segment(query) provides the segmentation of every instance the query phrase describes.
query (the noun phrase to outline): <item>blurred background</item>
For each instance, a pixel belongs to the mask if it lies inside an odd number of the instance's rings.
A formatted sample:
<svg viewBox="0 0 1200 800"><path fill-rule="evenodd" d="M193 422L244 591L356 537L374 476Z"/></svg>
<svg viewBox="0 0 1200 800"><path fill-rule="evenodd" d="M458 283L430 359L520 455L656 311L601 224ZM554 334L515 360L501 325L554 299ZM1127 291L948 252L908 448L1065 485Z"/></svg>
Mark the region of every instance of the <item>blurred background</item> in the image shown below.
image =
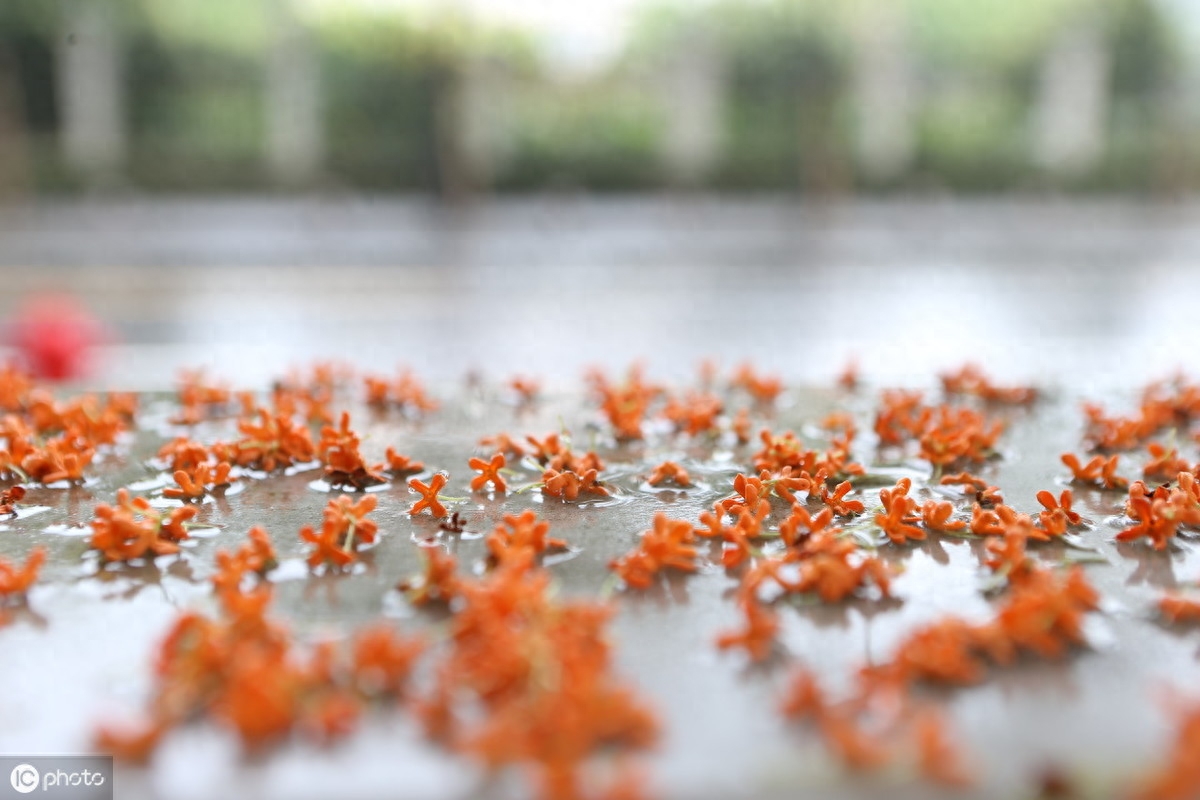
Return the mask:
<svg viewBox="0 0 1200 800"><path fill-rule="evenodd" d="M803 312L825 334L820 371L853 354L884 370L923 352L930 363L975 356L1028 373L1091 357L1084 371L1100 369L1117 348L1158 367L1179 355L1158 351L1164 336L1190 336L1134 302L1130 274L1189 282L1200 149L1200 4L1184 0L577 0L5 0L0 6L0 264L7 288L0 311L17 320L28 296L71 289L107 329L103 375L120 383L160 383L175 361L225 360L255 379L259 362L352 351L380 361L426 361L432 369L485 364L550 368L580 359L622 361L670 346L664 361L754 356L801 375L815 363L762 347L774 324ZM921 333L888 331L887 305L923 308ZM500 308L509 324L504 344L481 323ZM1076 350L1045 364L1045 339ZM414 349L404 343L437 330L439 344ZM871 325L845 324L851 307ZM136 357L111 348L136 345Z"/></svg>

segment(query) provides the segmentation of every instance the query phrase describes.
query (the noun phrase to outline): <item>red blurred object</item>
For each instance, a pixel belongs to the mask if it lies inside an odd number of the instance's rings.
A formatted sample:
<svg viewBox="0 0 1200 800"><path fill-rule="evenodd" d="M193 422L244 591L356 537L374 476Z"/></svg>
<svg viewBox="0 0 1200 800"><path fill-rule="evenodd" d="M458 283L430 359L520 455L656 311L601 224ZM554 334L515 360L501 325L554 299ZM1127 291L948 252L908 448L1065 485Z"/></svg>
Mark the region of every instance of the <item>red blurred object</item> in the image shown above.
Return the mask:
<svg viewBox="0 0 1200 800"><path fill-rule="evenodd" d="M91 367L92 349L103 340L103 327L76 297L69 294L55 293L35 295L25 301L12 324L10 331L10 340L24 364L35 377L54 381L74 380L85 376Z"/></svg>

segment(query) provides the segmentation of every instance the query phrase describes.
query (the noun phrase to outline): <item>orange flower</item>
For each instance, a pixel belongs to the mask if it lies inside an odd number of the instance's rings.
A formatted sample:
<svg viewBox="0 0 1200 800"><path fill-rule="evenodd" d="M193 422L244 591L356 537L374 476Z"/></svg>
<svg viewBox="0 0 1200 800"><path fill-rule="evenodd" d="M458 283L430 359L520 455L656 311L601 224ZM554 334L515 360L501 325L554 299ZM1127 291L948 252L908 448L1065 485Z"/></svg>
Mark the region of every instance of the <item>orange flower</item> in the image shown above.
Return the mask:
<svg viewBox="0 0 1200 800"><path fill-rule="evenodd" d="M1168 621L1172 623L1189 623L1200 622L1200 601L1188 598L1175 594L1170 594L1162 597L1158 603L1159 613Z"/></svg>
<svg viewBox="0 0 1200 800"><path fill-rule="evenodd" d="M448 516L448 510L439 502L438 493L447 484L448 476L444 473L440 472L433 475L428 485L415 478L410 479L408 483L410 489L421 495L421 499L413 503L408 512L409 516L414 516L427 508L432 516L436 518Z"/></svg>
<svg viewBox="0 0 1200 800"><path fill-rule="evenodd" d="M355 557L352 552L344 548L335 531L324 528L318 533L310 526L304 526L299 533L300 539L315 546L307 558L307 563L314 569L324 564L331 568L340 569L351 563Z"/></svg>
<svg viewBox="0 0 1200 800"><path fill-rule="evenodd" d="M944 718L936 712L926 711L919 713L913 724L918 756L918 768L923 775L932 781L949 787L964 788L971 786L974 782L973 775L965 768L962 757L954 743L953 738L946 734Z"/></svg>
<svg viewBox="0 0 1200 800"><path fill-rule="evenodd" d="M962 520L950 520L954 510L953 504L947 501L928 500L921 506L923 523L928 530L948 532L959 531L967 527L967 523Z"/></svg>
<svg viewBox="0 0 1200 800"><path fill-rule="evenodd" d="M1073 495L1070 489L1064 489L1061 494L1059 500L1055 499L1052 493L1046 490L1039 491L1036 496L1039 503L1044 507L1045 511L1039 513L1039 520L1043 529L1052 535L1063 535L1069 526L1081 524L1082 520L1079 514L1072 510Z"/></svg>
<svg viewBox="0 0 1200 800"><path fill-rule="evenodd" d="M369 696L382 695L395 696L401 694L417 660L427 647L423 639L417 638L406 638L399 636L393 627L386 623L379 623L361 630L356 634L353 645L353 682L360 691Z"/></svg>
<svg viewBox="0 0 1200 800"><path fill-rule="evenodd" d="M84 479L84 468L90 464L96 450L81 440L64 436L47 441L41 448L34 448L21 460L21 468L31 479L47 485L63 481L74 483L82 483Z"/></svg>
<svg viewBox="0 0 1200 800"><path fill-rule="evenodd" d="M865 511L865 506L861 501L844 499L847 494L854 489L850 481L844 481L836 486L833 493L829 493L822 481L821 488L821 498L824 503L840 516L851 516Z"/></svg>
<svg viewBox="0 0 1200 800"><path fill-rule="evenodd" d="M360 490L370 486L386 482L382 474L383 464L368 465L364 460L359 450L360 438L350 427L350 417L348 413L342 413L339 427L326 426L322 428L320 440L317 447L317 454L325 464L325 476L332 487L352 486Z"/></svg>
<svg viewBox="0 0 1200 800"><path fill-rule="evenodd" d="M37 579L38 574L46 558L46 552L44 548L38 547L30 552L23 567L19 568L0 558L0 601L24 598L29 589Z"/></svg>
<svg viewBox="0 0 1200 800"><path fill-rule="evenodd" d="M422 472L424 468L423 463L415 461L407 456L401 454L392 447L388 447L385 454L386 465L386 470L394 476L401 477L405 475Z"/></svg>
<svg viewBox="0 0 1200 800"><path fill-rule="evenodd" d="M1187 705L1174 711L1179 721L1175 737L1163 763L1151 775L1146 778L1133 796L1137 800L1183 800L1196 797L1200 792L1200 705L1193 701Z"/></svg>
<svg viewBox="0 0 1200 800"><path fill-rule="evenodd" d="M737 647L745 648L752 661L759 662L765 660L770 653L774 644L774 640L779 628L778 616L763 605L753 600L746 599L740 605L746 620L745 629L721 634L717 639L717 647L722 650Z"/></svg>
<svg viewBox="0 0 1200 800"><path fill-rule="evenodd" d="M479 458L470 458L468 463L470 468L481 473L470 481L472 491L480 491L490 482L496 492L505 492L507 487L504 478L500 475L500 471L507 463L503 453L496 453L489 462L483 460Z"/></svg>
<svg viewBox="0 0 1200 800"><path fill-rule="evenodd" d="M188 501L199 501L209 492L209 488L216 489L229 486L231 466L228 462L220 462L214 466L208 463L202 463L195 466L190 473L184 469L175 470L173 477L179 488L168 487L163 490L163 497Z"/></svg>
<svg viewBox="0 0 1200 800"><path fill-rule="evenodd" d="M669 480L681 487L690 487L691 483L689 475L685 469L675 462L667 460L663 462L654 468L647 481L651 485L656 486Z"/></svg>
<svg viewBox="0 0 1200 800"><path fill-rule="evenodd" d="M491 436L485 437L479 440L479 445L518 459L522 458L526 452L523 446L516 442L507 433L501 433Z"/></svg>
<svg viewBox="0 0 1200 800"><path fill-rule="evenodd" d="M560 552L567 549L567 544L564 540L548 537L549 523L538 519L536 514L528 508L521 515L505 515L502 521L487 538L486 543L493 559L497 562L501 562L516 555L520 558L530 558L546 552Z"/></svg>
<svg viewBox="0 0 1200 800"><path fill-rule="evenodd" d="M611 562L609 566L632 588L644 589L649 587L655 574L668 567L693 573L696 569L696 549L691 544L694 540L694 533L691 524L684 520L672 520L660 511L655 516L652 530L644 532L639 546L620 558Z"/></svg>
<svg viewBox="0 0 1200 800"><path fill-rule="evenodd" d="M131 498L127 489L118 490L116 507L101 503L95 507L96 518L91 521L93 532L89 542L92 548L100 551L105 561L123 561L160 555L177 553L179 549L175 542L188 538L185 523L197 513L195 506L186 506L174 509L167 516L158 511L143 497Z"/></svg>
<svg viewBox="0 0 1200 800"><path fill-rule="evenodd" d="M423 605L433 602L448 603L460 594L460 584L457 572L457 561L453 556L443 552L439 546L425 546L420 549L425 563L423 575L413 580L404 580L396 586L398 590L406 593L410 602L416 605Z"/></svg>
<svg viewBox="0 0 1200 800"><path fill-rule="evenodd" d="M811 515L804 506L797 504L792 507L791 515L780 524L779 531L782 539L788 547L794 547L810 536L826 531L833 517L833 509L829 507L824 508L815 515Z"/></svg>
<svg viewBox="0 0 1200 800"><path fill-rule="evenodd" d="M911 487L911 479L902 477L893 488L880 490L880 500L886 512L875 516L875 522L894 543L903 544L909 539L922 540L926 537L925 531L917 527L913 523L920 521L921 517L916 514L916 501L907 494Z"/></svg>
<svg viewBox="0 0 1200 800"><path fill-rule="evenodd" d="M549 469L543 473L543 480L542 491L544 495L558 497L572 501L577 499L581 493L588 493L606 496L609 491L597 481L597 469L590 469L581 475L569 470L559 471Z"/></svg>
<svg viewBox="0 0 1200 800"><path fill-rule="evenodd" d="M1180 472L1190 471L1191 467L1187 461L1179 456L1176 448L1167 448L1159 442L1152 442L1147 447L1150 457L1143 469L1143 477L1148 478L1154 478L1162 480L1171 480Z"/></svg>
<svg viewBox="0 0 1200 800"><path fill-rule="evenodd" d="M15 485L7 489L0 492L0 515L8 515L17 516L16 508L18 504L26 495L26 491L24 487L19 485Z"/></svg>
<svg viewBox="0 0 1200 800"><path fill-rule="evenodd" d="M1097 484L1105 488L1121 488L1129 484L1127 480L1115 475L1119 455L1113 455L1108 458L1101 456L1096 456L1085 465L1081 465L1078 457L1073 454L1065 453L1061 457L1062 462L1072 471L1074 481L1083 484Z"/></svg>

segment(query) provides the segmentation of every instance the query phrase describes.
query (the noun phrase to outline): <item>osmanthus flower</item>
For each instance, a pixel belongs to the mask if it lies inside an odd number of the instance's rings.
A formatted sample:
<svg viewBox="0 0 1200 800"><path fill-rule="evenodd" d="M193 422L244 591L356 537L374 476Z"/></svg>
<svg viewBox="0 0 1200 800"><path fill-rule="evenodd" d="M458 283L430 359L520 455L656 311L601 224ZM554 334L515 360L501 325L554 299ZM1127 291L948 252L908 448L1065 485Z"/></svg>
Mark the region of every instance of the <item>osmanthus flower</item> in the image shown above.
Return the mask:
<svg viewBox="0 0 1200 800"><path fill-rule="evenodd" d="M1097 485L1103 488L1123 488L1129 484L1127 480L1115 474L1120 456L1115 454L1107 458L1098 454L1086 464L1082 464L1076 455L1069 453L1064 453L1061 457L1062 463L1071 470L1075 482L1085 485Z"/></svg>
<svg viewBox="0 0 1200 800"><path fill-rule="evenodd" d="M1038 514L1041 527L1052 536L1064 535L1070 526L1082 524L1082 517L1072 509L1073 495L1070 489L1064 489L1057 500L1049 490L1040 490L1036 495L1038 502L1046 509Z"/></svg>
<svg viewBox="0 0 1200 800"><path fill-rule="evenodd" d="M723 404L720 398L708 393L697 393L691 392L682 399L670 397L662 411L663 416L671 422L677 431L693 437L718 430L718 418L723 410Z"/></svg>
<svg viewBox="0 0 1200 800"><path fill-rule="evenodd" d="M724 511L731 512L738 507L747 506L756 508L761 500L765 500L770 491L770 487L764 487L763 478L752 475L748 476L738 472L733 481L734 494L720 502Z"/></svg>
<svg viewBox="0 0 1200 800"><path fill-rule="evenodd" d="M397 584L397 590L403 592L413 605L425 605L431 603L440 603L447 604L460 595L461 585L457 570L457 560L438 545L429 545L419 548L425 563L422 574L414 578L404 580Z"/></svg>
<svg viewBox="0 0 1200 800"><path fill-rule="evenodd" d="M452 620L447 652L435 667L436 683L420 700L420 716L430 736L480 760L489 770L515 764L534 770L536 791L542 798L573 798L583 796L582 787L594 784L588 770L590 757L603 753L637 752L655 743L659 724L643 702L615 676L606 627L614 609L608 605L557 600L549 590L549 575L528 562L508 561L481 579L463 581L460 608Z"/></svg>
<svg viewBox="0 0 1200 800"><path fill-rule="evenodd" d="M928 530L942 532L954 532L964 530L967 526L966 521L953 519L954 505L948 501L937 501L931 499L922 504L921 508L923 524Z"/></svg>
<svg viewBox="0 0 1200 800"><path fill-rule="evenodd" d="M628 371L624 384L616 384L596 369L588 373L587 379L593 390L600 397L600 410L608 420L616 438L621 441L640 440L643 436L642 426L652 402L664 392L661 387L647 382L640 368L636 365Z"/></svg>
<svg viewBox="0 0 1200 800"><path fill-rule="evenodd" d="M1146 447L1150 456L1143 468L1143 477L1148 479L1171 480L1179 473L1191 471L1191 466L1187 460L1179 456L1177 448L1168 448L1159 442L1152 442Z"/></svg>
<svg viewBox="0 0 1200 800"><path fill-rule="evenodd" d="M711 511L702 512L698 517L699 525L694 529L695 535L706 538L723 538L727 526L725 521L728 514L724 509L720 501L715 501Z"/></svg>
<svg viewBox="0 0 1200 800"><path fill-rule="evenodd" d="M651 473L647 478L647 482L653 487L669 481L680 487L688 487L692 485L688 472L676 462L667 460L654 467Z"/></svg>
<svg viewBox="0 0 1200 800"><path fill-rule="evenodd" d="M351 668L352 682L360 693L369 697L387 696L397 697L403 694L418 658L427 650L427 642L419 637L404 637L389 623L378 623L357 632L353 640Z"/></svg>
<svg viewBox="0 0 1200 800"><path fill-rule="evenodd" d="M1143 537L1149 539L1155 549L1161 550L1165 549L1180 527L1200 527L1200 506L1189 491L1180 488L1147 494L1145 486L1138 481L1131 489L1127 505L1127 515L1137 523L1116 535L1117 541L1132 541Z"/></svg>
<svg viewBox="0 0 1200 800"><path fill-rule="evenodd" d="M420 640L401 635L380 623L356 634L346 647L328 641L313 647L307 656L268 615L272 593L270 584L262 580L253 586L225 580L219 591L221 614L216 620L190 611L180 615L160 646L154 665L154 684L148 714L140 724L100 727L95 738L98 747L125 760L146 760L167 732L192 720L209 719L235 732L248 752L285 740L292 732L306 733L322 743L345 736L353 729L365 702L398 696L424 646ZM234 562L249 568L261 555L253 542L248 555L226 559L225 570Z"/></svg>
<svg viewBox="0 0 1200 800"><path fill-rule="evenodd" d="M223 599L240 593L247 576L256 576L260 581L265 580L267 574L279 565L276 553L267 533L263 528L257 526L250 529L247 535L247 541L236 551L232 553L223 549L217 551L215 558L217 570L212 579L216 594Z"/></svg>
<svg viewBox="0 0 1200 800"><path fill-rule="evenodd" d="M716 640L717 647L722 650L736 648L743 648L753 662L761 662L770 655L780 626L778 615L764 605L752 598L746 597L739 603L739 607L745 618L745 625L742 629L726 632L719 635Z"/></svg>
<svg viewBox="0 0 1200 800"><path fill-rule="evenodd" d="M0 492L0 515L17 515L16 509L18 504L26 495L26 489L20 485L15 485Z"/></svg>
<svg viewBox="0 0 1200 800"><path fill-rule="evenodd" d="M178 413L170 420L172 424L187 425L195 425L207 419L225 414L233 398L232 392L226 384L214 381L208 378L203 369L181 371L177 393L180 406Z"/></svg>
<svg viewBox="0 0 1200 800"><path fill-rule="evenodd" d="M758 476L759 486L768 494L773 493L790 505L797 503L796 492L805 492L809 496L815 495L818 489L824 490L827 474L826 470L819 470L815 476L805 471L794 472L792 467L787 466L775 474L763 469Z"/></svg>
<svg viewBox="0 0 1200 800"><path fill-rule="evenodd" d="M691 524L685 520L673 520L660 511L655 516L652 529L644 532L638 546L620 558L610 562L609 567L632 588L644 589L650 586L655 576L661 571L669 568L689 572L697 571L697 552L694 546L695 534Z"/></svg>
<svg viewBox="0 0 1200 800"><path fill-rule="evenodd" d="M83 483L85 468L91 464L95 454L95 449L83 440L64 435L46 441L41 447L33 447L21 461L20 466L29 479L46 485L64 481L75 483Z"/></svg>
<svg viewBox="0 0 1200 800"><path fill-rule="evenodd" d="M312 461L316 455L316 449L307 427L295 421L287 414L274 414L266 408L258 408L252 416L238 420L238 430L242 437L231 443L214 445L210 450L219 461L228 461L238 466L269 472Z"/></svg>
<svg viewBox="0 0 1200 800"><path fill-rule="evenodd" d="M749 410L741 407L729 422L729 427L739 445L749 444L751 438L751 420L749 414Z"/></svg>
<svg viewBox="0 0 1200 800"><path fill-rule="evenodd" d="M1038 397L1037 389L1029 386L1013 386L1009 387L999 386L986 376L977 364L967 363L957 370L939 375L944 391L947 395L973 395L990 403L1018 405L1026 405L1034 402Z"/></svg>
<svg viewBox="0 0 1200 800"><path fill-rule="evenodd" d="M1006 531L1002 521L996 510L983 508L979 503L975 503L972 510L972 516L969 527L970 533L976 536L988 536L1001 535Z"/></svg>
<svg viewBox="0 0 1200 800"><path fill-rule="evenodd" d="M424 464L398 452L395 448L389 446L385 453L385 469L390 474L397 477L418 473L424 470Z"/></svg>
<svg viewBox="0 0 1200 800"><path fill-rule="evenodd" d="M970 408L958 408L942 405L937 408L918 437L920 448L919 455L938 468L961 462L982 462L990 456L1004 427L1003 421L988 421L982 414Z"/></svg>
<svg viewBox="0 0 1200 800"><path fill-rule="evenodd" d="M608 496L608 490L598 480L598 471L593 468L579 474L570 470L561 470L549 469L544 472L541 490L544 495L561 498L568 501L576 500L582 494L593 494L601 496Z"/></svg>
<svg viewBox="0 0 1200 800"><path fill-rule="evenodd" d="M379 409L396 408L407 414L416 416L437 410L440 404L430 396L421 382L411 371L401 371L394 380L373 376L364 376L364 383L367 404Z"/></svg>
<svg viewBox="0 0 1200 800"><path fill-rule="evenodd" d="M30 552L23 566L18 567L0 557L0 603L23 600L29 589L36 581L41 568L44 564L46 559L46 552L44 548L38 547Z"/></svg>
<svg viewBox="0 0 1200 800"><path fill-rule="evenodd" d="M805 539L813 535L827 531L834 534L841 530L828 528L833 519L833 508L825 507L815 514L811 514L803 505L797 504L792 507L791 514L779 525L779 531L782 541L789 547L796 547Z"/></svg>
<svg viewBox="0 0 1200 800"><path fill-rule="evenodd" d="M481 438L479 441L480 446L512 457L516 459L522 458L526 453L525 448L506 433L502 432L494 435Z"/></svg>
<svg viewBox="0 0 1200 800"><path fill-rule="evenodd" d="M307 559L308 564L315 569L323 564L335 569L344 567L356 559L358 544L374 544L378 531L377 523L365 516L376 508L378 497L370 494L364 496L356 503L348 496L344 495L329 501L323 513L323 521L320 531L314 531L310 525L302 528L299 535L302 540L314 546Z"/></svg>
<svg viewBox="0 0 1200 800"><path fill-rule="evenodd" d="M838 603L873 582L885 598L889 594L892 572L883 561L874 557L864 557L860 549L852 540L839 538L831 531L824 531L808 537L787 557L796 561L799 569L799 577L790 589L797 592L814 592L826 603Z"/></svg>
<svg viewBox="0 0 1200 800"><path fill-rule="evenodd" d="M867 770L882 767L891 761L894 753L879 737L867 733L859 722L853 703L835 704L827 700L811 672L801 669L793 676L782 703L784 717L796 722L811 721L817 726L827 747L845 764L852 769Z"/></svg>
<svg viewBox="0 0 1200 800"><path fill-rule="evenodd" d="M105 561L116 562L176 553L180 551L177 542L187 538L186 522L196 515L197 510L193 505L176 508L165 514L157 510L143 497L132 498L126 488L118 491L116 507L101 502L95 508L95 519L90 523L93 531L88 544L100 553Z"/></svg>
<svg viewBox="0 0 1200 800"><path fill-rule="evenodd" d="M1173 623L1193 623L1200 622L1200 601L1177 594L1166 594L1158 601L1157 608L1160 615L1167 621Z"/></svg>
<svg viewBox="0 0 1200 800"><path fill-rule="evenodd" d="M206 462L193 467L190 471L183 469L176 470L173 475L177 487L168 487L163 490L163 496L169 499L178 499L186 501L199 501L213 490L230 486L230 474L232 467L228 462L221 462L214 465Z"/></svg>
<svg viewBox="0 0 1200 800"><path fill-rule="evenodd" d="M471 479L470 486L473 491L481 491L490 483L494 491L504 493L507 489L507 485L500 472L505 466L507 462L504 453L497 453L488 461L474 457L469 459L468 464L471 469L481 473Z"/></svg>
<svg viewBox="0 0 1200 800"><path fill-rule="evenodd" d="M881 402L874 421L873 428L881 447L898 446L917 438L925 428L933 414L933 409L923 403L923 395L920 391L886 390L882 393Z"/></svg>
<svg viewBox="0 0 1200 800"><path fill-rule="evenodd" d="M865 504L858 500L845 500L846 497L854 488L850 481L843 481L837 485L831 494L822 481L821 490L821 501L836 514L845 517L851 516L861 513L865 510Z"/></svg>
<svg viewBox="0 0 1200 800"><path fill-rule="evenodd" d="M326 426L321 430L321 436L317 446L317 455L325 463L325 478L333 487L350 486L360 490L386 482L386 478L382 475L383 464L367 464L360 453L360 437L350 428L350 414L343 412L338 427Z"/></svg>
<svg viewBox="0 0 1200 800"><path fill-rule="evenodd" d="M961 789L970 788L975 782L975 777L965 764L962 754L955 745L953 738L947 731L944 718L940 713L929 710L918 711L912 725L919 772L930 781L944 786Z"/></svg>
<svg viewBox="0 0 1200 800"><path fill-rule="evenodd" d="M168 469L173 472L177 470L193 470L201 465L209 462L210 456L208 447L185 436L180 436L164 444L157 453L157 459L165 463Z"/></svg>
<svg viewBox="0 0 1200 800"><path fill-rule="evenodd" d="M567 549L567 541L548 536L550 525L547 521L539 519L532 510L528 509L518 515L505 515L485 541L491 557L495 563L501 563L516 556L523 560L530 560L545 553L561 552Z"/></svg>
<svg viewBox="0 0 1200 800"><path fill-rule="evenodd" d="M960 485L968 490L977 492L985 490L989 488L988 482L966 471L959 472L961 473L944 475L939 479L939 484L944 485Z"/></svg>
<svg viewBox="0 0 1200 800"><path fill-rule="evenodd" d="M777 435L766 429L761 429L759 437L763 445L761 449L753 454L754 468L760 472L765 470L771 473L778 473L788 466L798 473L802 471L811 473L815 472L818 455L816 451L805 448L801 442L791 430Z"/></svg>
<svg viewBox="0 0 1200 800"><path fill-rule="evenodd" d="M410 516L414 516L427 509L433 517L438 518L448 516L448 511L439 499L439 491L446 486L448 479L447 473L439 472L433 475L428 485L415 478L410 479L408 483L409 488L419 494L421 499L413 503L407 512Z"/></svg>
<svg viewBox="0 0 1200 800"><path fill-rule="evenodd" d="M746 391L757 402L764 405L773 404L783 389L783 382L778 376L762 374L756 371L752 364L747 362L740 365L735 372L731 380L731 386Z"/></svg>
<svg viewBox="0 0 1200 800"><path fill-rule="evenodd" d="M1187 800L1200 795L1200 704L1193 699L1181 704L1175 698L1171 698L1173 713L1178 719L1176 732L1163 761L1147 776L1142 779L1131 796L1135 800Z"/></svg>
<svg viewBox="0 0 1200 800"><path fill-rule="evenodd" d="M908 539L921 540L927 537L925 531L913 524L921 520L921 516L916 513L917 507L916 501L908 495L911 485L911 478L901 478L894 487L881 490L880 500L885 512L875 515L875 522L891 541L897 544L904 544Z"/></svg>

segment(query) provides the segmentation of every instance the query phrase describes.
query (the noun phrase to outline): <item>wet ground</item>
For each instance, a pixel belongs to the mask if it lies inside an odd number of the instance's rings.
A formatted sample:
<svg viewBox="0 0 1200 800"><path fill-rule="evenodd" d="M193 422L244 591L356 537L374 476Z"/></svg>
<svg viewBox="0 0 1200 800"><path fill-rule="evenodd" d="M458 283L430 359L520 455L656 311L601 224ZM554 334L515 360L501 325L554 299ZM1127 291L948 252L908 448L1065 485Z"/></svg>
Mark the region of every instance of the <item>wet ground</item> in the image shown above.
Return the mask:
<svg viewBox="0 0 1200 800"><path fill-rule="evenodd" d="M95 385L165 389L179 366L206 362L237 383L264 386L289 365L338 354L379 370L404 362L428 377L448 407L421 424L354 411L371 456L391 445L453 475L448 494L468 497L466 463L478 436L502 430L543 435L565 424L580 436L596 418L581 396L579 374L586 363L622 364L645 355L654 375L682 380L703 355L730 365L746 357L806 388L787 391L767 424L815 438L812 426L833 407L848 407L867 425L876 394L848 396L821 388L853 352L872 384L932 384L933 371L972 357L1000 376L1032 379L1052 389L1034 412L1011 412L1000 460L983 472L1020 511L1036 511L1035 492L1063 483L1059 453L1080 448L1082 397L1128 406L1140 381L1194 360L1200 207L1034 204L813 207L782 202L734 204L692 200L630 203L521 202L445 217L420 204L395 202L57 205L0 213L5 314L18 307L24 289L59 284L81 291L123 341L107 348ZM181 555L144 568L100 571L84 551L92 506L132 480L154 495L159 477L142 462L169 428L169 403L150 400L141 424L147 432L80 489L36 489L27 500L39 507L0 530L0 558L46 544L52 556L27 612L0 634L0 752L74 752L85 748L95 721L135 713L146 697L151 649L180 608L213 608L207 584L215 548L234 546L251 525L265 525L281 553L277 610L303 636L344 635L349 626L385 615L419 628L429 623L390 587L418 568L415 540L434 534L468 562L483 552L480 538L501 514L534 506L573 547L552 569L564 592L593 596L607 584L606 562L629 549L657 510L692 519L728 489L749 453L656 438L650 450L603 450L616 498L577 505L543 501L537 491L502 499L473 496L456 506L469 520L465 534L450 534L403 513L412 498L402 485L383 489L377 514L384 537L353 575L310 578L296 530L317 521L328 495L312 487L313 473L244 483L240 491L204 507L202 518L217 525ZM761 668L713 648L713 637L738 619L729 595L736 582L715 564L641 594L621 595L615 632L620 667L664 716L665 739L650 763L654 784L671 797L928 796L932 790L899 771L870 779L848 777L811 733L787 728L775 710L790 660L800 660L836 681L862 662L886 657L907 630L948 613L987 619L978 541L934 536L928 542L879 551L904 569L893 603L863 600L828 608L804 604L785 610L781 657ZM1028 797L1046 768L1060 769L1092 796L1109 796L1162 756L1171 726L1163 692L1200 679L1197 634L1157 623L1150 608L1164 589L1200 580L1200 554L1187 539L1165 552L1115 544L1122 495L1084 490L1077 495L1088 524L1076 548L1050 544L1035 551L1046 561L1081 560L1105 601L1087 628L1092 647L1059 664L1021 663L978 687L944 694L950 717L983 776L982 796ZM362 732L329 753L298 743L262 761L241 760L234 740L201 725L171 736L149 771L122 771L120 797L461 797L523 791L520 784L484 788L474 770L422 743L412 723L400 714L369 720ZM460 380L469 367L497 380L517 371L546 377L547 401L522 416L492 388L475 395ZM678 456L702 484L688 491L654 490L642 483L647 461ZM925 474L912 463L886 466L894 474ZM208 440L229 434L215 426L198 432ZM866 440L859 460L875 459Z"/></svg>

